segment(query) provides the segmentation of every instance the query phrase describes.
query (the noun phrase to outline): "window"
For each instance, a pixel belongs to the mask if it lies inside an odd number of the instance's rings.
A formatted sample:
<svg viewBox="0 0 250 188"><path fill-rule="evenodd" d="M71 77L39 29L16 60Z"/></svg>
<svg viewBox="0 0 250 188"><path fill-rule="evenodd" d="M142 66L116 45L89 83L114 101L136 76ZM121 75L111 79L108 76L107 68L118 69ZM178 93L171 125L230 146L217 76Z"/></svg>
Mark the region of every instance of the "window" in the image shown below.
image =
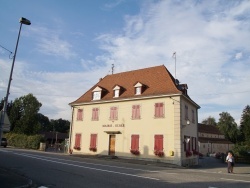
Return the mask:
<svg viewBox="0 0 250 188"><path fill-rule="evenodd" d="M163 151L163 135L155 135L154 138L154 150L160 152L158 151Z"/></svg>
<svg viewBox="0 0 250 188"><path fill-rule="evenodd" d="M142 93L142 89L144 86L142 83L138 82L134 85L135 91L135 95L141 95Z"/></svg>
<svg viewBox="0 0 250 188"><path fill-rule="evenodd" d="M114 97L119 97L119 90L114 90Z"/></svg>
<svg viewBox="0 0 250 188"><path fill-rule="evenodd" d="M93 100L100 100L101 98L101 91L97 91L93 92Z"/></svg>
<svg viewBox="0 0 250 188"><path fill-rule="evenodd" d="M186 136L184 136L184 151L190 151L190 141L191 143L190 137Z"/></svg>
<svg viewBox="0 0 250 188"><path fill-rule="evenodd" d="M134 94L139 95L141 94L141 87L136 87L136 93Z"/></svg>
<svg viewBox="0 0 250 188"><path fill-rule="evenodd" d="M98 121L99 119L99 109L97 108L93 108L92 111L92 120L94 121Z"/></svg>
<svg viewBox="0 0 250 188"><path fill-rule="evenodd" d="M74 149L80 150L81 148L81 134L77 133L76 135L75 133L75 142Z"/></svg>
<svg viewBox="0 0 250 188"><path fill-rule="evenodd" d="M195 114L193 109L192 112L192 123L195 123Z"/></svg>
<svg viewBox="0 0 250 188"><path fill-rule="evenodd" d="M132 119L140 119L140 105L133 105L132 108Z"/></svg>
<svg viewBox="0 0 250 188"><path fill-rule="evenodd" d="M83 109L78 109L77 114L77 119L78 121L82 121L83 119Z"/></svg>
<svg viewBox="0 0 250 188"><path fill-rule="evenodd" d="M97 149L97 134L91 134L90 139L90 148L88 148L92 151L96 151Z"/></svg>
<svg viewBox="0 0 250 188"><path fill-rule="evenodd" d="M164 107L163 103L155 103L155 118L160 118L164 117L164 114L163 105Z"/></svg>
<svg viewBox="0 0 250 188"><path fill-rule="evenodd" d="M131 135L131 150L135 151L139 151L139 135Z"/></svg>
<svg viewBox="0 0 250 188"><path fill-rule="evenodd" d="M117 120L118 118L118 108L116 107L111 107L110 110L110 120Z"/></svg>
<svg viewBox="0 0 250 188"><path fill-rule="evenodd" d="M188 107L189 106L185 105L185 120L188 120Z"/></svg>

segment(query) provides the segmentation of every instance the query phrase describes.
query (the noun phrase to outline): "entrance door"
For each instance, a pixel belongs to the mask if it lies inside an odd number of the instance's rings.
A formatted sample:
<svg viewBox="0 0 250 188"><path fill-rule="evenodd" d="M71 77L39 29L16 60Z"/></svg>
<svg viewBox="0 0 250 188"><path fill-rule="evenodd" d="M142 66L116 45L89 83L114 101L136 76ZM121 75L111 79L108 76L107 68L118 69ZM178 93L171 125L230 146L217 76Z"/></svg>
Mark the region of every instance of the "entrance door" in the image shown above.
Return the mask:
<svg viewBox="0 0 250 188"><path fill-rule="evenodd" d="M109 135L109 155L114 156L115 156L115 141L116 135Z"/></svg>

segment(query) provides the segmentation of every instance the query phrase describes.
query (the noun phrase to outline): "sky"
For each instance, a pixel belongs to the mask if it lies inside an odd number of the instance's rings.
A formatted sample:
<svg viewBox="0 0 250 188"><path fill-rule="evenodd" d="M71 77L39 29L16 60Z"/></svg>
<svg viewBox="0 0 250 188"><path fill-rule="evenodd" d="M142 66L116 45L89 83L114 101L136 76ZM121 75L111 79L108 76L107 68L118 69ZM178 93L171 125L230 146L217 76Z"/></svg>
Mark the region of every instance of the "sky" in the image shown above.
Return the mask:
<svg viewBox="0 0 250 188"><path fill-rule="evenodd" d="M69 103L77 99L107 74L112 74L112 64L114 64L114 73L139 69L161 65L165 65L172 75L177 78L180 82L188 85L188 95L201 107L198 111L199 122L211 116L218 121L220 112L228 112L235 120L239 124L243 110L250 102L250 0L244 0L118 0L45 0L41 1L27 0L18 1L14 0L0 0L0 98L5 97L12 63L10 52L14 52L20 25L19 20L23 16L31 21L31 25L23 25L19 42L10 90L9 101L14 100L22 96L32 93L42 105L39 112L51 119L61 119L71 120L71 110ZM176 51L176 64L173 56Z"/></svg>

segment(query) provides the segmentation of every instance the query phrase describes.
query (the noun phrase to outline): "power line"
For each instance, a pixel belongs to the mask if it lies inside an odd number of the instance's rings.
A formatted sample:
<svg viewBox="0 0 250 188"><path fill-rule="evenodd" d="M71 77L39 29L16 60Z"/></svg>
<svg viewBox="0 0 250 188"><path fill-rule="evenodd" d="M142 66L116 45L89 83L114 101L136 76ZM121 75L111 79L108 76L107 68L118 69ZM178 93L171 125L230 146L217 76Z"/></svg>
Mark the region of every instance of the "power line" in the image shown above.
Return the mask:
<svg viewBox="0 0 250 188"><path fill-rule="evenodd" d="M0 46L1 47L10 53L9 56L10 60L11 59L14 57L10 57L12 56L10 55L14 53L12 52L6 48L1 45Z"/></svg>

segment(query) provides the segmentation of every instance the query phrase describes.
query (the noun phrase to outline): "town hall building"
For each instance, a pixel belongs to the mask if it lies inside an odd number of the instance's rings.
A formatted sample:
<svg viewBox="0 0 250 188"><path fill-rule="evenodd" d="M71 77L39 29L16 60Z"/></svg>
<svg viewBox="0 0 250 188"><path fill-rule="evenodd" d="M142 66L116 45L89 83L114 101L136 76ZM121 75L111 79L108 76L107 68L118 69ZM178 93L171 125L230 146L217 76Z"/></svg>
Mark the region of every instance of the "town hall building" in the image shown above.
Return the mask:
<svg viewBox="0 0 250 188"><path fill-rule="evenodd" d="M180 84L171 74L164 65L158 66L108 75L103 78L79 98L70 104L72 108L72 120L70 130L70 151L74 153L86 155L105 155L116 156L122 158L134 158L153 161L159 161L184 166L198 164L198 110L200 107L189 97L187 84Z"/></svg>

